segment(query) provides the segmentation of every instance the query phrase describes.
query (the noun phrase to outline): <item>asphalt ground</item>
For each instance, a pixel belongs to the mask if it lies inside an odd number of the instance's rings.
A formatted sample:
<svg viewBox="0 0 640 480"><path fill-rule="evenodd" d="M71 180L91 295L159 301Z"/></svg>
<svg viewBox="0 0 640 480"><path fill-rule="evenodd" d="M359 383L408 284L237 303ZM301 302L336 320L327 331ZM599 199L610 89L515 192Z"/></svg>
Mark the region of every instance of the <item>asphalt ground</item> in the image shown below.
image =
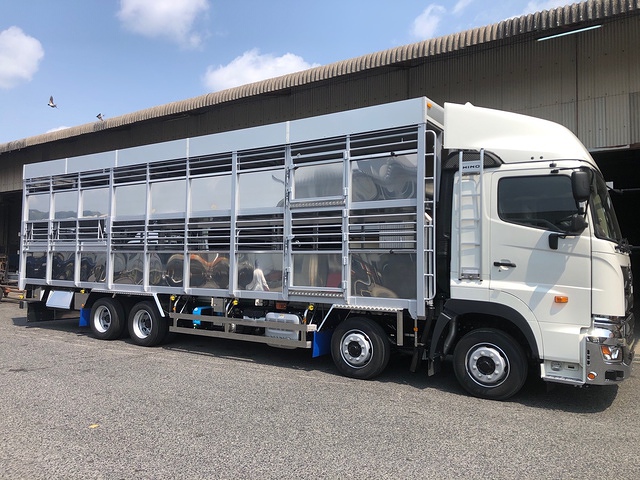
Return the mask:
<svg viewBox="0 0 640 480"><path fill-rule="evenodd" d="M485 401L467 396L457 384L449 364L439 376L427 378L425 372L409 373L409 357L393 357L389 368L375 381L358 381L339 376L328 356L312 360L308 351L275 349L270 346L202 337L178 336L169 344L156 348L139 348L126 339L109 342L92 339L88 327L78 327L76 319L29 323L15 301L0 301L0 478L19 479L239 478L246 479L328 478L332 479L421 478L530 478L535 479L640 478L640 439L640 354L635 361L636 369L629 380L618 386L582 389L559 385L549 389L541 380L530 380L522 391L508 402Z"/></svg>

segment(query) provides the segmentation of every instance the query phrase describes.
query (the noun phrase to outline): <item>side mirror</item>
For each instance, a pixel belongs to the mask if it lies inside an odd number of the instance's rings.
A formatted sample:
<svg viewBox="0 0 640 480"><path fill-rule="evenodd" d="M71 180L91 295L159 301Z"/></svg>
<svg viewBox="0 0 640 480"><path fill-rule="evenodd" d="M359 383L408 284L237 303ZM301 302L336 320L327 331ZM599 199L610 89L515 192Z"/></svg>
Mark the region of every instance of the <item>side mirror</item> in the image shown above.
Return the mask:
<svg viewBox="0 0 640 480"><path fill-rule="evenodd" d="M549 247L553 250L558 250L558 242L560 238L565 238L568 236L577 236L581 235L588 225L586 220L584 216L578 213L572 215L567 230L566 228L566 233L550 233L548 239L549 243Z"/></svg>
<svg viewBox="0 0 640 480"><path fill-rule="evenodd" d="M584 170L579 170L572 172L571 177L573 195L577 203L588 201L590 197L591 191L591 177L590 173Z"/></svg>
<svg viewBox="0 0 640 480"><path fill-rule="evenodd" d="M567 233L571 235L579 235L585 230L588 225L584 215L579 214L575 214L571 217L571 221L569 230Z"/></svg>

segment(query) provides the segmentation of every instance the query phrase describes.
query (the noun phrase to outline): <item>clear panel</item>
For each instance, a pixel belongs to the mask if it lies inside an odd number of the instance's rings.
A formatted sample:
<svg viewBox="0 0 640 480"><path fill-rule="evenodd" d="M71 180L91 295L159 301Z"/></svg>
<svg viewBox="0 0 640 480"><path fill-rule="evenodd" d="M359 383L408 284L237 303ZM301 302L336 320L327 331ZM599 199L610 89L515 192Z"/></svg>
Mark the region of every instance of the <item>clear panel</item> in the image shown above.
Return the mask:
<svg viewBox="0 0 640 480"><path fill-rule="evenodd" d="M206 253L198 252L189 254L189 287L196 288L227 289L229 285L229 269L230 261L228 252L221 252L217 253L213 252ZM165 284L178 287L183 286L184 266L184 254L174 254L168 258L164 267L165 273Z"/></svg>
<svg viewBox="0 0 640 480"><path fill-rule="evenodd" d="M82 217L98 217L107 216L109 211L109 188L98 188L96 189L91 189L87 190L82 193L82 202L83 206Z"/></svg>
<svg viewBox="0 0 640 480"><path fill-rule="evenodd" d="M68 191L66 192L54 193L55 217L56 219L77 218L77 209L78 193L75 191Z"/></svg>
<svg viewBox="0 0 640 480"><path fill-rule="evenodd" d="M377 253L353 253L351 257L351 283L352 295L357 296L387 298L415 298L416 292L416 255L408 253L381 254Z"/></svg>
<svg viewBox="0 0 640 480"><path fill-rule="evenodd" d="M238 255L238 288L243 290L264 291L282 291L282 273L283 257L281 251L276 253L244 253Z"/></svg>
<svg viewBox="0 0 640 480"><path fill-rule="evenodd" d="M591 201L592 214L594 230L597 237L608 239L618 242L622 240L622 236L612 201L609 195L608 188L603 178L597 174L595 184L596 188L592 194Z"/></svg>
<svg viewBox="0 0 640 480"><path fill-rule="evenodd" d="M49 194L42 194L40 195L32 195L27 198L28 206L29 209L28 214L28 220L41 220L49 218L50 204L50 198Z"/></svg>
<svg viewBox="0 0 640 480"><path fill-rule="evenodd" d="M333 288L341 288L342 276L341 254L337 253L312 253L310 254L293 254L293 275L292 284L296 286L326 287Z"/></svg>
<svg viewBox="0 0 640 480"><path fill-rule="evenodd" d="M149 285L153 285L162 286L166 285L165 268L166 259L168 258L168 254L162 254L152 253L149 257Z"/></svg>
<svg viewBox="0 0 640 480"><path fill-rule="evenodd" d="M46 243L49 239L49 222L45 221L46 222L40 222L26 223L27 233L25 241L29 243Z"/></svg>
<svg viewBox="0 0 640 480"><path fill-rule="evenodd" d="M97 252L84 252L81 254L80 277L80 281L85 282L90 282L103 283L106 279L106 254Z"/></svg>
<svg viewBox="0 0 640 480"><path fill-rule="evenodd" d="M115 216L124 216L135 215L140 216L145 214L146 210L146 185L142 184L135 185L120 186L115 188Z"/></svg>
<svg viewBox="0 0 640 480"><path fill-rule="evenodd" d="M88 220L80 220L78 223L78 237L81 242L87 242L96 241L105 242L107 235L105 223L105 219L90 219Z"/></svg>
<svg viewBox="0 0 640 480"><path fill-rule="evenodd" d="M357 160L352 162L352 201L366 201L416 198L417 184L417 154L397 155Z"/></svg>
<svg viewBox="0 0 640 480"><path fill-rule="evenodd" d="M59 251L54 253L52 265L52 279L57 280L74 281L75 256L75 252L63 252Z"/></svg>
<svg viewBox="0 0 640 480"><path fill-rule="evenodd" d="M186 181L182 179L172 181L152 183L150 187L151 191L151 214L181 213L185 212L186 196Z"/></svg>
<svg viewBox="0 0 640 480"><path fill-rule="evenodd" d="M500 218L508 222L539 228L560 231L566 228L565 224L572 215L579 212L573 195L570 177L565 175L556 175L554 176L524 177L504 178L499 181L498 188L498 211Z"/></svg>
<svg viewBox="0 0 640 480"><path fill-rule="evenodd" d="M342 163L331 164L302 166L296 168L294 175L295 195L295 199L301 199L327 197L341 196L343 184Z"/></svg>
<svg viewBox="0 0 640 480"><path fill-rule="evenodd" d="M231 208L231 176L216 176L210 177L198 178L191 180L191 212L206 212L218 210L227 210Z"/></svg>
<svg viewBox="0 0 640 480"><path fill-rule="evenodd" d="M241 209L252 208L276 207L284 205L284 171L280 170L271 170L249 173L243 173L239 175L239 206Z"/></svg>
<svg viewBox="0 0 640 480"><path fill-rule="evenodd" d="M75 220L60 221L52 222L52 241L57 242L66 242L75 241L76 237L76 232L77 228Z"/></svg>
<svg viewBox="0 0 640 480"><path fill-rule="evenodd" d="M113 259L114 265L113 282L119 284L125 284L142 285L143 281L144 263L143 264L144 254L140 252L134 253L129 253L121 252L119 253L115 253Z"/></svg>
<svg viewBox="0 0 640 480"><path fill-rule="evenodd" d="M42 252L36 253L26 253L26 278L39 279L46 279L46 272L47 258L46 253Z"/></svg>

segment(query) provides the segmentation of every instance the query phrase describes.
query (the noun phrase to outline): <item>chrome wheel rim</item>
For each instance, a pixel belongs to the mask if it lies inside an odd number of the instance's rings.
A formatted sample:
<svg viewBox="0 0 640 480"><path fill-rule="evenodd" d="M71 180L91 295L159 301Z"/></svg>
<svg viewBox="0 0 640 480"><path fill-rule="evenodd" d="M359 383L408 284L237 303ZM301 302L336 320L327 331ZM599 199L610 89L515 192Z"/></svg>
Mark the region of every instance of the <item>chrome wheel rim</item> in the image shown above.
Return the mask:
<svg viewBox="0 0 640 480"><path fill-rule="evenodd" d="M470 378L480 385L486 387L496 387L502 384L506 380L509 370L509 362L507 356L497 345L486 343L476 345L469 349L466 359L466 369Z"/></svg>
<svg viewBox="0 0 640 480"><path fill-rule="evenodd" d="M357 330L353 330L344 334L341 340L340 347L341 356L345 363L354 368L363 368L371 361L373 354L373 346L371 340L364 332Z"/></svg>
<svg viewBox="0 0 640 480"><path fill-rule="evenodd" d="M144 338L148 337L151 333L152 325L152 318L150 314L145 310L140 310L134 315L132 324L134 333L138 338Z"/></svg>
<svg viewBox="0 0 640 480"><path fill-rule="evenodd" d="M112 322L111 313L107 307L103 306L99 306L96 310L93 317L93 323L96 330L101 333L105 333L110 327Z"/></svg>

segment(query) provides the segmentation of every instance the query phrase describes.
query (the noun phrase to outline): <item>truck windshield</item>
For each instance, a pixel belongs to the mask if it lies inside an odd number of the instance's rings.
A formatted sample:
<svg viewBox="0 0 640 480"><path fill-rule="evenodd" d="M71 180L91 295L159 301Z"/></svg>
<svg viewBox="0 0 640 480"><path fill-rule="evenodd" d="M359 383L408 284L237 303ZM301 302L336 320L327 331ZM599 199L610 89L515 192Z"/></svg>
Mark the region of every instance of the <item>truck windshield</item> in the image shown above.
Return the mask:
<svg viewBox="0 0 640 480"><path fill-rule="evenodd" d="M601 175L595 174L595 187L591 197L590 204L592 210L592 214L595 234L597 237L617 242L621 242L622 238L620 229L607 186Z"/></svg>

